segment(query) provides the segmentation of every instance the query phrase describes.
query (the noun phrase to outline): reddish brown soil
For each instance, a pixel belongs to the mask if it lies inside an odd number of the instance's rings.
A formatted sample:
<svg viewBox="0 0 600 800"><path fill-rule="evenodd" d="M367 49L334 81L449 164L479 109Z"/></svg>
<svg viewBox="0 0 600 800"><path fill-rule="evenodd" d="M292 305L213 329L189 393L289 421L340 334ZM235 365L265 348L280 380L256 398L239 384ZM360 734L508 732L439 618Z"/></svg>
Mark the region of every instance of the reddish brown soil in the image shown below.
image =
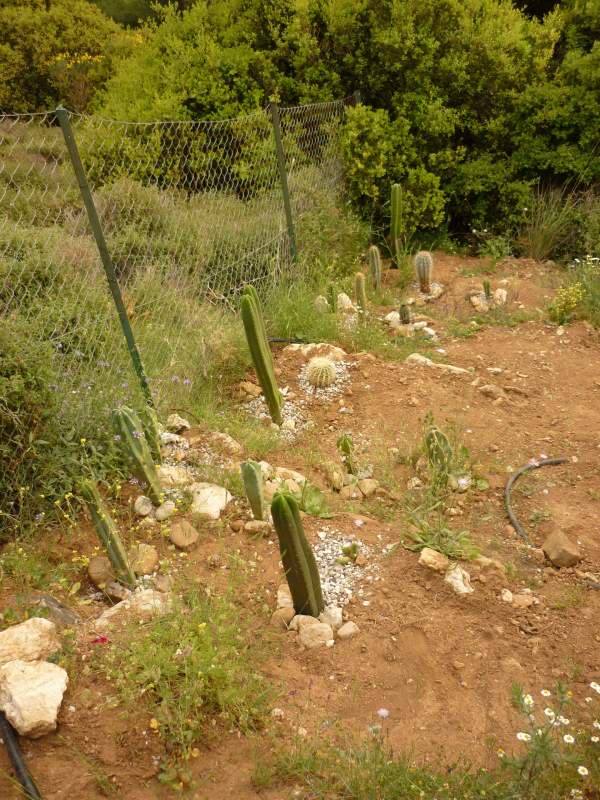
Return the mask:
<svg viewBox="0 0 600 800"><path fill-rule="evenodd" d="M275 704L285 712L284 720L270 723L263 734L247 738L223 733L205 746L191 768L198 782L197 798L278 798L282 793L254 790L251 780L255 757L269 755L272 739L291 740L299 726L312 735L327 728L339 735L365 733L383 706L391 712L384 726L392 746L419 761L439 765L464 757L473 764L493 765L497 746L512 749L516 720L509 703L510 688L515 681L536 692L561 678L579 694L586 682L599 679L600 593L589 587L580 572L600 573L600 535L596 526L600 499L598 335L582 322L570 325L560 337L555 326L532 320L514 327L486 326L467 339L445 335L445 315L469 321L473 313L464 295L481 280L459 274L480 266L478 260L439 256L436 277L449 287L433 311L440 336L438 359L473 370L469 376L455 376L403 363L385 363L368 356L355 356L351 391L342 399L352 413L340 413L337 400L309 404L316 428L269 458L270 462L300 470L324 489L318 462L333 457L340 430L352 431L365 459L376 464L376 476L401 497L413 470L395 463L387 452L392 446L407 454L419 437L428 410L440 425L455 425L490 489L456 497L460 515L449 523L468 530L483 553L511 566L508 577L469 565L475 593L459 598L440 576L417 565L417 555L400 546L384 558L381 547L398 541L407 533L400 504L389 498L350 505L331 499L337 514L326 524L373 546L381 580L367 587L369 606L357 600L348 607L349 616L360 625L360 636L329 649L301 652L293 636L269 627L266 608L274 608L274 593L281 579L276 546L230 530L227 522L240 516L239 506L230 509L224 525L209 527L185 569L189 576L217 589L227 583L227 569L210 570L205 559L216 551L224 556L236 549L255 567L241 599L266 653L264 671L281 691ZM173 790L158 783L151 756L162 754L158 738L144 744L149 715L104 706L106 687L93 672L85 673L93 634L87 628L80 635L71 684L62 707L58 733L22 744L45 800L102 798L106 796L93 773L107 777L123 800L171 797ZM585 560L577 568L557 571L525 547L506 524L502 491L509 472L541 454L570 457L568 465L537 470L514 493L514 507L537 546L555 526L579 542ZM522 303L528 311L544 305L556 280L550 269L531 262L506 262L490 280L509 279L509 312ZM501 588L531 588L541 604L519 611L499 599ZM82 527L67 544L54 542L50 531L47 546L62 558L75 549L91 552L93 536ZM277 355L283 381L297 392L298 359ZM0 797L20 797L6 776L10 767L0 752ZM490 382L506 389L506 399L497 405L479 389ZM306 530L313 541L323 521L307 516ZM3 607L14 601L14 586L3 589ZM83 605L81 614L92 618L100 609ZM358 534L354 521L358 513L367 521ZM155 534L147 539L165 550Z"/></svg>

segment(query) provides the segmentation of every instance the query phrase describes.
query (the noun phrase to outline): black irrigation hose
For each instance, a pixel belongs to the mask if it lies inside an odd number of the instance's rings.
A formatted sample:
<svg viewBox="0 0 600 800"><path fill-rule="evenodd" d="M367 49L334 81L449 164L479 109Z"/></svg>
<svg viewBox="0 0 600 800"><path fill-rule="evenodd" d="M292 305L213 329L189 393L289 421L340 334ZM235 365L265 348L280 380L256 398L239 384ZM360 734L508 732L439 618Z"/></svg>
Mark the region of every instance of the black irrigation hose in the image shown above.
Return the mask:
<svg viewBox="0 0 600 800"><path fill-rule="evenodd" d="M562 457L563 458L546 458L530 462L513 473L512 473L507 482L505 489L505 508L510 521L515 530L518 534L527 544L531 544L529 537L524 529L517 519L512 509L510 502L510 494L513 487L516 482L521 476L527 472L544 466L557 465L567 463L570 459Z"/></svg>
<svg viewBox="0 0 600 800"><path fill-rule="evenodd" d="M43 800L24 761L18 742L17 737L14 730L6 718L4 712L0 711L0 737L3 741L10 760L18 780L24 791L24 797L28 800Z"/></svg>

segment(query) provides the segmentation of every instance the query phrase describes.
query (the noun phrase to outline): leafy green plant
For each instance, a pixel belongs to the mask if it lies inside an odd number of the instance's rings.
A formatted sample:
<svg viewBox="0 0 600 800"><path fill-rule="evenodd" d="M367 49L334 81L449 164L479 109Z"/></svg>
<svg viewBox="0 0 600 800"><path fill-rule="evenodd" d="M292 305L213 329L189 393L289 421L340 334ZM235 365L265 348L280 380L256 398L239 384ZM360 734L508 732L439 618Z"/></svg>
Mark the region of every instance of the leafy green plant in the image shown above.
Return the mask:
<svg viewBox="0 0 600 800"><path fill-rule="evenodd" d="M410 542L403 545L408 549L414 551L419 551L426 547L442 553L452 559L473 559L479 554L479 550L471 540L469 532L465 530L455 531L448 526L442 514L421 514L417 511L413 511L408 515L413 528L408 534Z"/></svg>
<svg viewBox="0 0 600 800"><path fill-rule="evenodd" d="M578 281L558 289L554 299L548 307L548 312L551 319L560 325L563 325L571 320L584 299L584 293L582 284Z"/></svg>

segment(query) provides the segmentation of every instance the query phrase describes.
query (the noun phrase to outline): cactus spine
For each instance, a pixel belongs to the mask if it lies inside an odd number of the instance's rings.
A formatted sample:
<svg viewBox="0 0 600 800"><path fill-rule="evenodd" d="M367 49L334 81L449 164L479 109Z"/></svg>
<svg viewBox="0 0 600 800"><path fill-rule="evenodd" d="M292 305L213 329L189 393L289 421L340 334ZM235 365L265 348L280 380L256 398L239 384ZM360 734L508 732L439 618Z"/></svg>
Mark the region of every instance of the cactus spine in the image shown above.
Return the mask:
<svg viewBox="0 0 600 800"><path fill-rule="evenodd" d="M433 260L431 254L426 251L420 251L415 255L414 262L415 269L420 289L423 294L430 294L431 290L431 280L433 268Z"/></svg>
<svg viewBox="0 0 600 800"><path fill-rule="evenodd" d="M251 507L254 519L264 521L265 519L265 508L263 490L263 477L261 467L257 462L249 460L241 464L241 472L244 484L246 495Z"/></svg>
<svg viewBox="0 0 600 800"><path fill-rule="evenodd" d="M391 190L391 208L390 231L391 247L397 268L400 267L401 244L402 232L402 187L398 184L393 184Z"/></svg>
<svg viewBox="0 0 600 800"><path fill-rule="evenodd" d="M271 506L273 521L278 537L282 562L292 597L296 614L306 614L317 618L324 607L324 603L318 570L314 555L304 533L297 503L290 495L277 492Z"/></svg>
<svg viewBox="0 0 600 800"><path fill-rule="evenodd" d="M144 435L148 444L154 462L158 464L162 463L162 459L160 447L161 446L159 432L157 415L155 409L146 404L138 414L140 419Z"/></svg>
<svg viewBox="0 0 600 800"><path fill-rule="evenodd" d="M369 246L368 254L368 258L373 286L376 291L381 291L381 279L382 275L381 258L379 248L375 245Z"/></svg>
<svg viewBox="0 0 600 800"><path fill-rule="evenodd" d="M320 388L328 387L335 382L337 375L334 363L329 359L325 357L317 357L310 360L307 366L306 375L308 382L313 386Z"/></svg>
<svg viewBox="0 0 600 800"><path fill-rule="evenodd" d="M259 299L254 287L246 286L241 301L241 313L247 341L257 376L262 389L273 422L278 425L282 425L282 398L276 383L272 356L267 337Z"/></svg>
<svg viewBox="0 0 600 800"><path fill-rule="evenodd" d="M109 559L120 581L129 586L134 586L136 581L135 575L130 565L123 545L115 525L104 504L94 483L88 480L82 480L79 486L80 493L91 515L94 526L99 537L106 550Z"/></svg>
<svg viewBox="0 0 600 800"><path fill-rule="evenodd" d="M156 505L161 503L161 489L159 479L149 446L145 436L142 423L138 415L132 410L126 407L122 407L113 411L112 416L113 426L123 454L128 462L133 473L139 480L147 484L149 497Z"/></svg>
<svg viewBox="0 0 600 800"><path fill-rule="evenodd" d="M491 284L489 280L485 280L484 282L483 280L483 290L485 298L488 302L492 302L492 295Z"/></svg>
<svg viewBox="0 0 600 800"><path fill-rule="evenodd" d="M404 326L410 324L411 318L410 309L407 304L401 304L399 311L400 321Z"/></svg>
<svg viewBox="0 0 600 800"><path fill-rule="evenodd" d="M365 277L362 272L357 272L355 278L355 290L356 300L360 310L364 313L366 313L367 307L367 299L366 292Z"/></svg>

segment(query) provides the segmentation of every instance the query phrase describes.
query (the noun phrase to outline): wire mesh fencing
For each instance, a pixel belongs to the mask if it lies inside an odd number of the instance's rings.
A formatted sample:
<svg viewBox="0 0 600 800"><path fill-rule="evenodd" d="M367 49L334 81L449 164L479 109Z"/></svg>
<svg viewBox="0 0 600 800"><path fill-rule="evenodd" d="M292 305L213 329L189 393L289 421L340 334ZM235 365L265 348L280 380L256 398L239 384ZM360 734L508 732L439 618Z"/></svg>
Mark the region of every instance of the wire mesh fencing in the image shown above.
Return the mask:
<svg viewBox="0 0 600 800"><path fill-rule="evenodd" d="M142 359L153 398L160 409L173 405L184 388L196 380L202 360L202 331L216 320L222 306L235 307L237 296L247 282L264 291L288 279L292 263L295 227L300 254L312 214L336 205L342 183L339 141L348 100L279 109L283 160L276 157L272 110L263 110L235 120L132 123L67 113L126 313ZM0 323L48 346L56 378L55 385L65 423L83 436L91 436L120 401L136 405L142 398L123 333L76 176L55 111L41 114L0 116ZM292 218L285 215L286 181Z"/></svg>

